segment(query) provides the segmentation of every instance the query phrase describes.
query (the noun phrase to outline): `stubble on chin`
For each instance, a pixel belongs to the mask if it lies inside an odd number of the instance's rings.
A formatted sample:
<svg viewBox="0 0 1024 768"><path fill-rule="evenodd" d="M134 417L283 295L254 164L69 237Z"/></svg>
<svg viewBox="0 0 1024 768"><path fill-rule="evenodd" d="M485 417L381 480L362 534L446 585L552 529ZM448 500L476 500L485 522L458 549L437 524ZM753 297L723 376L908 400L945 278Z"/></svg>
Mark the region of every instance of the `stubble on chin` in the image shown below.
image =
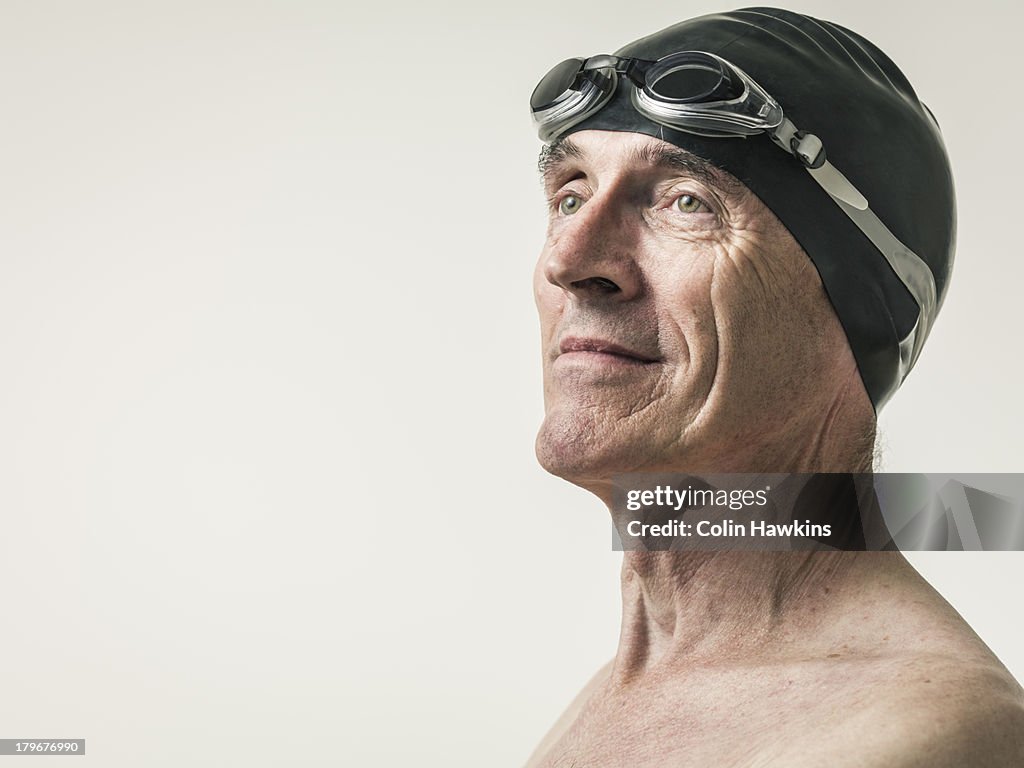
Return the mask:
<svg viewBox="0 0 1024 768"><path fill-rule="evenodd" d="M611 480L614 475L643 470L654 436L638 417L627 413L619 413L607 403L604 407L596 405L562 405L550 408L539 430L535 444L536 456L542 467L550 473L578 485L590 485Z"/></svg>

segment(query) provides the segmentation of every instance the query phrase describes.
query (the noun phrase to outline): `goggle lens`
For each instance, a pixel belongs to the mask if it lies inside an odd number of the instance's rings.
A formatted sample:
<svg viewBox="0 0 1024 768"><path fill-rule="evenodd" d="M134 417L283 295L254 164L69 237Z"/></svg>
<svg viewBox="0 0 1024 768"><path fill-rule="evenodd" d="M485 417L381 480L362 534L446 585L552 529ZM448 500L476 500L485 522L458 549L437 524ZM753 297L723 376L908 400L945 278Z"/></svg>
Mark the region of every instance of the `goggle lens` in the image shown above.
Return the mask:
<svg viewBox="0 0 1024 768"><path fill-rule="evenodd" d="M695 53L685 53L668 57L655 63L647 75L646 82L647 91L661 99L677 103L702 103L728 100L741 97L744 91L744 85L732 71L721 64L718 60Z"/></svg>
<svg viewBox="0 0 1024 768"><path fill-rule="evenodd" d="M564 61L557 65L545 75L536 87L531 97L531 108L536 111L544 108L554 102L572 87L585 61L580 58L572 58Z"/></svg>

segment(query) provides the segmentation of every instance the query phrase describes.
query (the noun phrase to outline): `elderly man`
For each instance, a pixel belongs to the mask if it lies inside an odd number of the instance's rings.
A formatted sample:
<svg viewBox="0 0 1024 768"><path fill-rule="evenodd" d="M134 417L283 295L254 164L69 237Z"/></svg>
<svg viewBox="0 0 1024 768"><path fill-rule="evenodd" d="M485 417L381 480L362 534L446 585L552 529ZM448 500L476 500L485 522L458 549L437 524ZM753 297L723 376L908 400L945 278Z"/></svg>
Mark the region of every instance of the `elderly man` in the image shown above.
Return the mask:
<svg viewBox="0 0 1024 768"><path fill-rule="evenodd" d="M615 55L565 61L540 81L531 104L544 148L541 165L550 213L547 241L536 268L535 291L542 327L546 416L536 442L542 466L612 504L614 475L637 472L863 472L871 469L876 411L893 394L916 360L943 298L951 265L955 225L952 182L938 126L895 65L867 40L839 26L785 11L761 8L693 19L628 45ZM537 748L530 766L787 766L1024 766L1024 705L1020 687L956 612L895 552L625 552L622 573L623 621L617 655L592 679Z"/></svg>

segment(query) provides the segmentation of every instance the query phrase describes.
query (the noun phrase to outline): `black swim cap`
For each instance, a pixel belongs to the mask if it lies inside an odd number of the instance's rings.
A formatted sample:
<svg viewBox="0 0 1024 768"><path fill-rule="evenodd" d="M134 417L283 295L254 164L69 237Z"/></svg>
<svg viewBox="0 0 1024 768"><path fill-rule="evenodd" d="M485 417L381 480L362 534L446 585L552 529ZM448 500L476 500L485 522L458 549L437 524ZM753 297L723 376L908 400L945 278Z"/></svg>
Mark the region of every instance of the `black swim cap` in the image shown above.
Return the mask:
<svg viewBox="0 0 1024 768"><path fill-rule="evenodd" d="M839 25L776 8L752 8L691 19L624 46L615 55L654 60L678 51L702 51L718 55L741 68L780 103L788 119L822 140L828 159L867 198L871 208L897 238L926 263L934 276L938 309L944 298L955 249L955 199L950 167L937 123L895 64L871 42ZM848 339L866 390L877 412L899 386L910 368L901 369L899 342L911 332L919 314L915 300L885 258L791 154L779 150L765 134L744 138L709 138L674 130L650 121L633 108L630 98L631 82L623 76L610 103L565 133L591 129L638 132L665 140L711 162L739 179L771 209L813 261Z"/></svg>

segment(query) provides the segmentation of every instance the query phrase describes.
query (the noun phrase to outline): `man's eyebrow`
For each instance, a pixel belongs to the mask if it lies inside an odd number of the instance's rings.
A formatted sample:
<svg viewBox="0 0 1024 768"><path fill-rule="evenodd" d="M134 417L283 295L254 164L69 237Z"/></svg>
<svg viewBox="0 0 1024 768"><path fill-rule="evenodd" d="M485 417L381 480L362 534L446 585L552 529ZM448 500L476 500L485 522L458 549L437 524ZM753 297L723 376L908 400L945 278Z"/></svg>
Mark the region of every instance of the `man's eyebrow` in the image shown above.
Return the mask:
<svg viewBox="0 0 1024 768"><path fill-rule="evenodd" d="M551 144L543 146L538 159L538 170L544 183L549 183L552 176L556 174L559 167L566 163L570 158L582 159L584 154L580 147L566 137L561 137Z"/></svg>
<svg viewBox="0 0 1024 768"><path fill-rule="evenodd" d="M720 190L728 194L741 194L744 188L742 183L704 159L682 149L667 146L645 145L633 150L629 159L630 163L670 169L693 177L709 186ZM563 137L542 148L538 161L538 169L545 184L549 184L562 165L567 164L570 159L584 159L584 151L568 137Z"/></svg>

